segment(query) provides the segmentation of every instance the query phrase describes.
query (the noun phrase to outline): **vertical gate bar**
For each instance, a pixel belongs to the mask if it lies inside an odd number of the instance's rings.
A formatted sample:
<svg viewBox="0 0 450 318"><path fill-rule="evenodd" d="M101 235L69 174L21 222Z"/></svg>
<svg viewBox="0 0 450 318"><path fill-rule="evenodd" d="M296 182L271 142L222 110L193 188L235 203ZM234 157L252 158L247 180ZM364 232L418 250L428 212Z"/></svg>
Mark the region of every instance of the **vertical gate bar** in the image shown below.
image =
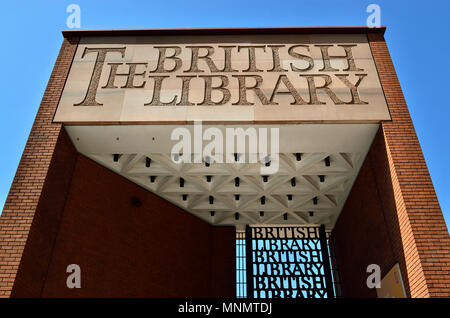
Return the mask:
<svg viewBox="0 0 450 318"><path fill-rule="evenodd" d="M321 249L324 266L324 271L326 283L327 294L328 298L334 298L333 285L331 274L330 262L329 258L327 240L326 236L325 227L323 223L319 228L319 237L321 245Z"/></svg>
<svg viewBox="0 0 450 318"><path fill-rule="evenodd" d="M245 235L246 249L246 266L247 288L247 298L251 298L250 299L254 298L253 289L254 291L253 284L253 257L252 236L252 230L250 226L246 225Z"/></svg>
<svg viewBox="0 0 450 318"><path fill-rule="evenodd" d="M329 239L329 245L330 257L332 261L331 264L331 268L333 276L333 285L335 294L335 298L337 298L342 297L341 282L340 278L339 269L337 265L336 255L336 251L333 239Z"/></svg>

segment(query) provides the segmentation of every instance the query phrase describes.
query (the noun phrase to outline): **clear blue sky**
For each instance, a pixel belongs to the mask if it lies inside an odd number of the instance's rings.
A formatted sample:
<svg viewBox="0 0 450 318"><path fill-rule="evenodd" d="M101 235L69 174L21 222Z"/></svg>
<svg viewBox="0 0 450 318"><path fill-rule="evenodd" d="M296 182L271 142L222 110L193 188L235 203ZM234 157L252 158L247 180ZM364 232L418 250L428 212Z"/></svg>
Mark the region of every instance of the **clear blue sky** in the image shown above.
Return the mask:
<svg viewBox="0 0 450 318"><path fill-rule="evenodd" d="M447 94L450 70L450 0L411 1L388 1L298 0L211 0L207 1L189 0L153 1L114 0L102 1L65 1L61 0L47 1L3 1L1 5L0 24L2 47L0 54L2 69L0 76L2 96L0 106L0 211L3 206L62 41L61 30L66 29L66 7L73 2L81 7L81 29L149 28L222 27L305 26L360 26L366 24L366 7L373 2L381 6L381 24L387 26L386 39L431 175L446 221L450 225L450 124L450 107Z"/></svg>

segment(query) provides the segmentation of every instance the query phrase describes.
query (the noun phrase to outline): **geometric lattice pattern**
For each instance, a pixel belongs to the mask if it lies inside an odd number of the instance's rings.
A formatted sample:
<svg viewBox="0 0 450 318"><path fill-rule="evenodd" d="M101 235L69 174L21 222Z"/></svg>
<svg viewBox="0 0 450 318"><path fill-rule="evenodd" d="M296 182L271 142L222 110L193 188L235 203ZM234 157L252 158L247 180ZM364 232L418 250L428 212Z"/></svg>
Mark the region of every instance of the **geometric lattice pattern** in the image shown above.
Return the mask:
<svg viewBox="0 0 450 318"><path fill-rule="evenodd" d="M89 154L85 155L121 175L211 224L220 225L253 224L324 224L329 228L333 226L349 192L358 171L363 155L359 153L286 153L280 154L279 170L276 174L265 176L260 173L261 163L174 163L168 154L153 153L147 154Z"/></svg>

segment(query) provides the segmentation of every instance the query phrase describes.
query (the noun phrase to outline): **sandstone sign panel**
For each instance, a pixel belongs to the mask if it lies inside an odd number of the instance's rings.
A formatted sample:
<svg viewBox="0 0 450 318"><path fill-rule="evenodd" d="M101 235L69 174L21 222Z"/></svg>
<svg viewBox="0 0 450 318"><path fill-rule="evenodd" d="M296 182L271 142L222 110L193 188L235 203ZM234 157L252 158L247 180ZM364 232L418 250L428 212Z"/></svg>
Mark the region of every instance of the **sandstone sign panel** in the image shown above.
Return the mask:
<svg viewBox="0 0 450 318"><path fill-rule="evenodd" d="M391 119L366 35L353 34L331 35L262 35L168 36L81 37L54 119L56 123L185 123L195 121L231 123L244 122L250 123L353 122L377 122Z"/></svg>

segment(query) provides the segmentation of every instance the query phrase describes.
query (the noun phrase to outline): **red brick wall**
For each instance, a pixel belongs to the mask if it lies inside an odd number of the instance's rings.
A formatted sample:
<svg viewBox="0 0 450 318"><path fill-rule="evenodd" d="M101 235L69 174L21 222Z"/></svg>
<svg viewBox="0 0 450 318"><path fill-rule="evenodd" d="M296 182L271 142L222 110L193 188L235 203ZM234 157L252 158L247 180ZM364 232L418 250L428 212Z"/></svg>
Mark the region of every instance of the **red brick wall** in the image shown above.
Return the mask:
<svg viewBox="0 0 450 318"><path fill-rule="evenodd" d="M15 284L12 296L75 297L233 297L235 293L235 227L215 227L208 224L83 156L78 155L63 213L45 277L43 287L39 294L30 294L27 284ZM81 289L69 289L66 285L67 274L66 269L69 264L78 264L81 269ZM34 265L30 262L27 267L21 266L17 279L21 281L21 273L28 274ZM30 240L24 253L37 250L37 246ZM28 283L31 275L26 275ZM137 205L132 203L139 200Z"/></svg>
<svg viewBox="0 0 450 318"><path fill-rule="evenodd" d="M20 265L14 282L13 295L19 291L21 296L31 297L41 295L44 285L55 242L58 232L71 182L73 172L78 155L76 151L64 129L62 129L56 145L55 149L39 200L20 263Z"/></svg>
<svg viewBox="0 0 450 318"><path fill-rule="evenodd" d="M445 296L450 297L450 238L418 140L385 42L382 34L368 34L369 42L392 117L392 122L384 122L382 126L389 162L389 166L397 211L388 221L394 224L398 222L400 234L392 237L395 255L404 254L406 261L406 272L409 282L411 297L434 297Z"/></svg>
<svg viewBox="0 0 450 318"><path fill-rule="evenodd" d="M0 219L0 297L8 297L11 292L23 251L37 207L51 161L55 150L55 146L60 135L61 124L51 123L77 46L78 39L65 39L63 43L56 62L31 131L15 176Z"/></svg>
<svg viewBox="0 0 450 318"><path fill-rule="evenodd" d="M381 34L368 34L369 42L393 121L382 123L359 175L343 209L332 235L336 248L337 262L341 273L343 297L376 297L376 291L367 289L366 282L368 274L364 272L369 264L379 264L384 276L395 263L399 263L408 297L450 297L450 239L418 140L384 39Z"/></svg>
<svg viewBox="0 0 450 318"><path fill-rule="evenodd" d="M331 236L334 244L337 261L342 283L342 292L344 297L377 297L376 290L367 288L366 280L369 275L366 271L368 265L373 264L379 265L381 269L381 276L385 276L395 264L399 262L406 291L409 295L409 284L405 264L405 257L402 249L396 248L395 244L400 234L398 220L395 218L397 211L389 167L389 163L382 128L380 127L351 191L343 208Z"/></svg>

